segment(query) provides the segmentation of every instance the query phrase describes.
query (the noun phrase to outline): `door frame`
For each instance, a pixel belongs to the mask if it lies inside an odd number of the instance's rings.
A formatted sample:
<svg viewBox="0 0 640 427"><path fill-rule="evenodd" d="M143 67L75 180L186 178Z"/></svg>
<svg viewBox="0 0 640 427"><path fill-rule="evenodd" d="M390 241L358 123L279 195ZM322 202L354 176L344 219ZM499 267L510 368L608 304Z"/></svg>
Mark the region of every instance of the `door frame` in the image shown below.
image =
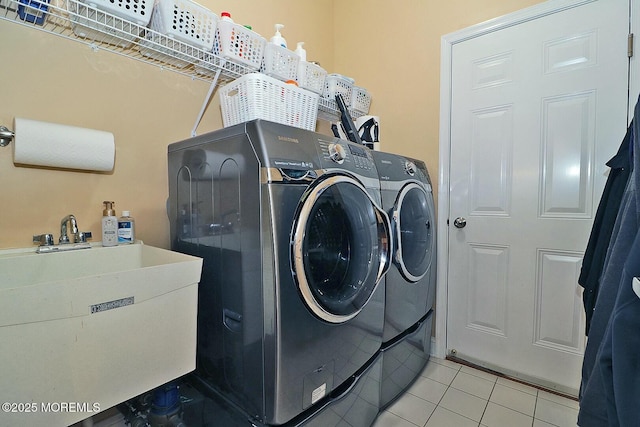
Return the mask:
<svg viewBox="0 0 640 427"><path fill-rule="evenodd" d="M435 333L431 354L439 358L445 358L447 354L447 313L449 250L449 230L448 221L450 214L450 161L451 141L450 137L451 109L451 97L452 49L456 44L496 31L600 0L551 0L442 36L441 41L440 96L439 151L438 202L437 211L438 215L437 236L437 279ZM640 76L640 64L636 59L637 55L630 60L629 84L630 90L628 110L628 121L632 118L635 100L640 90L640 81L635 77ZM640 37L637 24L640 20L639 0L631 0L630 23L630 31Z"/></svg>

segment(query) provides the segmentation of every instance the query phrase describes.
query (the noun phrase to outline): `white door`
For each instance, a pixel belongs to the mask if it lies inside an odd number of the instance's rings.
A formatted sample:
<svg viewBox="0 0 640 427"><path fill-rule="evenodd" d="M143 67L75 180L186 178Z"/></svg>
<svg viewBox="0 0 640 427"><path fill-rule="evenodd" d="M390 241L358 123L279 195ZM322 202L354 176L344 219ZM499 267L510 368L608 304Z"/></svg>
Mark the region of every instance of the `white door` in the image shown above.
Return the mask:
<svg viewBox="0 0 640 427"><path fill-rule="evenodd" d="M606 178L606 162L617 150L626 130L628 4L626 0L597 0L482 35L454 45L451 56L450 174L448 299L447 314L447 350L462 358L537 383L575 394L578 388L585 340L581 289L577 283L583 253Z"/></svg>

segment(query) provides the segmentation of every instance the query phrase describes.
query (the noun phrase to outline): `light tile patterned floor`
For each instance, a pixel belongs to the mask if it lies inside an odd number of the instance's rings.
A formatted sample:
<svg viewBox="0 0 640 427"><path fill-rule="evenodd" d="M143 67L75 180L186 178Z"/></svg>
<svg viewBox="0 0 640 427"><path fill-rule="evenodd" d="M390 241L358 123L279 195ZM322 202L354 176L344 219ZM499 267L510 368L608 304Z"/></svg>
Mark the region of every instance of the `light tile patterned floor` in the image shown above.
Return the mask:
<svg viewBox="0 0 640 427"><path fill-rule="evenodd" d="M453 362L432 357L418 379L400 398L379 415L373 427L543 427L575 427L578 410L578 402Z"/></svg>
<svg viewBox="0 0 640 427"><path fill-rule="evenodd" d="M578 402L453 362L432 357L420 376L408 390L386 410L380 414L372 427L576 427L578 408ZM122 416L118 413L114 416L94 425L96 427L126 427ZM81 427L80 422L73 427Z"/></svg>

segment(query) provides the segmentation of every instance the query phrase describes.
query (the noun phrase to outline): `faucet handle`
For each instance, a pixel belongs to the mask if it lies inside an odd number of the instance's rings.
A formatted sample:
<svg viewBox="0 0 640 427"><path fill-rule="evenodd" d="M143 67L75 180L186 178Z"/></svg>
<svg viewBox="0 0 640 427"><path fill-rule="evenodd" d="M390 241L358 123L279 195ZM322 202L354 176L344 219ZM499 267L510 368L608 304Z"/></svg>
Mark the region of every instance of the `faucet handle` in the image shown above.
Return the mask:
<svg viewBox="0 0 640 427"><path fill-rule="evenodd" d="M83 243L87 242L87 239L91 239L92 237L92 232L88 231L83 232L79 231L77 235L76 242L74 243Z"/></svg>
<svg viewBox="0 0 640 427"><path fill-rule="evenodd" d="M34 235L33 238L33 243L39 243L41 247L42 246L49 246L54 245L54 239L53 234L42 234L38 235Z"/></svg>

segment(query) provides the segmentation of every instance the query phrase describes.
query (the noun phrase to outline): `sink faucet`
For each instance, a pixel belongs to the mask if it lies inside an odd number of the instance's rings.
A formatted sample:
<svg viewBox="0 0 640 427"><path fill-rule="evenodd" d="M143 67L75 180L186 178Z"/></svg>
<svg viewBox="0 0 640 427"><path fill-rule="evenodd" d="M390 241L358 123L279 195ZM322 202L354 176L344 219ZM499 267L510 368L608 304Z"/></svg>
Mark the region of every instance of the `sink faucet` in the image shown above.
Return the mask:
<svg viewBox="0 0 640 427"><path fill-rule="evenodd" d="M61 228L59 241L59 245L54 245L54 241L53 234L42 234L33 236L33 243L40 244L35 253L45 253L80 249L91 248L91 245L86 241L93 236L90 231L83 232L79 231L77 221L74 215L70 214L61 219ZM70 239L67 233L69 224L73 238L73 243Z"/></svg>
<svg viewBox="0 0 640 427"><path fill-rule="evenodd" d="M70 224L71 232L73 236L73 243L85 243L87 238L91 237L91 233L87 232L79 232L77 221L74 215L70 214L61 219L61 228L59 242L60 244L64 244L71 243L69 237L67 233L67 225Z"/></svg>
<svg viewBox="0 0 640 427"><path fill-rule="evenodd" d="M61 221L61 225L59 243L62 244L70 243L69 237L67 234L67 224L70 223L71 225L71 231L74 236L74 243L76 240L77 234L78 232L77 221L74 215L71 214L64 217Z"/></svg>

